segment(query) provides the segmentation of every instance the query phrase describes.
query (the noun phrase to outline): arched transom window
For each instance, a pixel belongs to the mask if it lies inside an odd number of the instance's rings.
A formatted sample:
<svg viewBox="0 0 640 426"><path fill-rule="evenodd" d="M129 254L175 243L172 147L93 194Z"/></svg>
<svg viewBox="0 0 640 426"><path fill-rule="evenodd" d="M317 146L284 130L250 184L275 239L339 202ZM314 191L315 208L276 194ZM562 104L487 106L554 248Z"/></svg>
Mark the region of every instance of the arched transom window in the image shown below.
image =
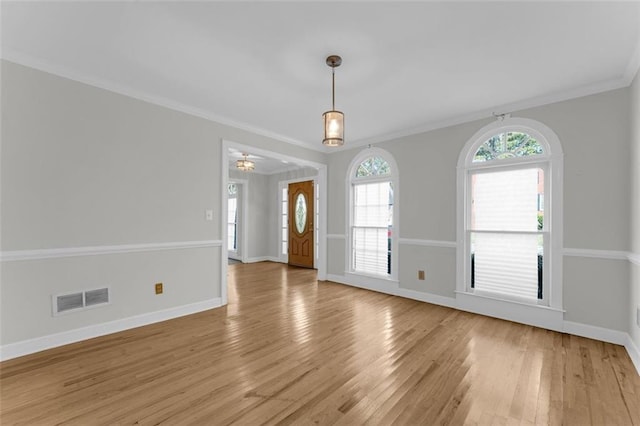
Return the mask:
<svg viewBox="0 0 640 426"><path fill-rule="evenodd" d="M395 276L395 258L396 254L394 229L397 183L397 171L393 160L389 153L381 149L369 148L355 158L349 170L349 177L348 182L350 214L349 233L349 258L350 272L384 277L389 278Z"/></svg>
<svg viewBox="0 0 640 426"><path fill-rule="evenodd" d="M470 141L461 154L459 165L459 178L464 180L463 202L464 210L462 228L464 259L458 263L463 266L464 275L459 289L468 293L541 305L550 305L552 300L558 304L562 297L555 288L555 298L551 296L554 276L560 282L551 272L554 267L558 272L560 262L554 249L552 230L552 210L560 207L551 202L558 198L551 197L553 160L556 166L562 159L553 159L549 140L537 128L504 123L492 125L478 137ZM559 189L559 182L554 182L554 189ZM538 123L554 137L553 133L544 126Z"/></svg>

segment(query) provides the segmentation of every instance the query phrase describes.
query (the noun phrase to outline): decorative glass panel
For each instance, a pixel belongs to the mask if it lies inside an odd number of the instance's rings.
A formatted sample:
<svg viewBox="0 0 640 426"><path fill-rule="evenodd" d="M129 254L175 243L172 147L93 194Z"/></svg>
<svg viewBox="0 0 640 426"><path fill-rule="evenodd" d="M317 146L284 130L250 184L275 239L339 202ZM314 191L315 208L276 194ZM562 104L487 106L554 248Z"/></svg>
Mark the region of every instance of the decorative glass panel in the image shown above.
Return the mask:
<svg viewBox="0 0 640 426"><path fill-rule="evenodd" d="M378 176L382 176L389 175L391 172L389 164L383 159L379 157L370 157L364 161L360 164L356 171L356 177Z"/></svg>
<svg viewBox="0 0 640 426"><path fill-rule="evenodd" d="M508 132L493 136L480 146L476 152L472 161L473 163L504 159L537 155L543 154L543 148L535 139L526 133L516 132Z"/></svg>
<svg viewBox="0 0 640 426"><path fill-rule="evenodd" d="M303 194L299 193L296 199L295 216L295 222L298 233L303 233L306 227L307 217L307 207L306 200Z"/></svg>
<svg viewBox="0 0 640 426"><path fill-rule="evenodd" d="M233 183L232 183L228 185L228 194L231 195L236 195L237 193L237 185Z"/></svg>

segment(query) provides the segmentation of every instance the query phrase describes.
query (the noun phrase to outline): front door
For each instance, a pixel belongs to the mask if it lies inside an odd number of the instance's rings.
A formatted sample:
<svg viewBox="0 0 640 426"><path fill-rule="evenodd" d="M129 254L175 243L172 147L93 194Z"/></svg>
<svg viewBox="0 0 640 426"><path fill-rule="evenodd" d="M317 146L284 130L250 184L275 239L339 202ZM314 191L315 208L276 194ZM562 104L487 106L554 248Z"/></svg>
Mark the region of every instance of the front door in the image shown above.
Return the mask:
<svg viewBox="0 0 640 426"><path fill-rule="evenodd" d="M314 217L314 186L313 181L304 181L306 182L290 183L288 189L288 211L289 247L288 263L292 265L310 268L314 267L314 227L313 223Z"/></svg>

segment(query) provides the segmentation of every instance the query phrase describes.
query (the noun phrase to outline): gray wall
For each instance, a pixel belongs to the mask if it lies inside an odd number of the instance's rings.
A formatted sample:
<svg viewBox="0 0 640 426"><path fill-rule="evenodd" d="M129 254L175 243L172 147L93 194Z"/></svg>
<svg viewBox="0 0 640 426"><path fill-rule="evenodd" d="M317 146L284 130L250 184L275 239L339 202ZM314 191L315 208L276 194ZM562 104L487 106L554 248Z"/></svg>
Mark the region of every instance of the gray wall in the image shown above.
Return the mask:
<svg viewBox="0 0 640 426"><path fill-rule="evenodd" d="M630 263L630 281L629 314L629 333L637 348L640 348L640 327L638 324L640 312L640 73L636 75L630 90L631 145L631 174L632 172L630 195L631 193L631 238L630 247L632 255L635 260Z"/></svg>
<svg viewBox="0 0 640 426"><path fill-rule="evenodd" d="M568 248L625 251L629 245L630 202L629 129L629 89L608 92L512 113L513 117L530 118L546 124L558 135L564 151L564 246ZM472 122L389 141L375 145L390 152L398 163L400 194L400 238L456 242L456 164L463 145L490 120ZM565 320L625 331L628 327L629 310L627 301L629 280L628 261L573 257L565 257L564 284ZM399 287L442 296L455 297L455 250L447 247L430 247L402 244L399 250ZM329 156L329 234L345 234L345 186L347 169L353 157L364 148L354 148ZM328 260L329 274L343 275L345 266L345 240L335 239L328 244L332 253ZM426 281L417 281L417 269L426 269Z"/></svg>
<svg viewBox="0 0 640 426"><path fill-rule="evenodd" d="M252 172L244 172L229 170L229 178L244 179L248 181L247 189L248 193L247 220L248 220L247 229L249 236L248 240L247 255L248 259L257 258L267 256L269 243L269 233L267 229L267 217L264 213L270 209L270 197L268 185L268 176Z"/></svg>
<svg viewBox="0 0 640 426"><path fill-rule="evenodd" d="M321 163L325 161L324 154L281 142L25 67L3 60L1 72L2 98L1 168L0 247L3 252L23 250L220 240L221 140L225 139ZM220 246L155 252L125 253L40 260L3 261L0 279L0 344L7 344L209 300L220 297ZM52 318L50 297L56 294L105 286L112 286L112 304L100 308ZM165 282L165 293L157 297L153 291L154 282ZM204 221L205 209L214 209L214 221ZM264 253L268 242L255 250Z"/></svg>
<svg viewBox="0 0 640 426"><path fill-rule="evenodd" d="M213 240L220 240L221 139L228 140L328 165L328 233L338 237L328 240L328 273L342 276L345 269L345 186L348 163L362 148L322 154L7 62L2 60L2 95L0 248L4 251ZM2 263L0 291L0 345L219 298L220 246L157 252L127 253ZM559 137L564 150L564 246L568 248L640 252L640 84L637 76L632 87L512 113L514 117L534 118L550 127ZM456 239L456 162L466 140L491 120L480 120L377 144L394 155L400 170L400 237L451 242ZM564 297L567 320L629 332L640 347L640 331L635 322L635 309L640 303L640 273L638 265L623 261L572 256L564 258ZM455 286L455 250L447 247L425 247L406 244L400 246L399 282L402 288L453 298ZM250 177L250 211L256 212L248 231L267 230L256 237L248 257L277 257L279 239L277 181L316 174L312 169L280 175ZM111 285L113 303L106 307L52 318L50 295ZM165 282L165 295L153 296L153 283ZM416 281L415 270L427 269L427 281ZM214 209L214 222L204 221L204 209Z"/></svg>

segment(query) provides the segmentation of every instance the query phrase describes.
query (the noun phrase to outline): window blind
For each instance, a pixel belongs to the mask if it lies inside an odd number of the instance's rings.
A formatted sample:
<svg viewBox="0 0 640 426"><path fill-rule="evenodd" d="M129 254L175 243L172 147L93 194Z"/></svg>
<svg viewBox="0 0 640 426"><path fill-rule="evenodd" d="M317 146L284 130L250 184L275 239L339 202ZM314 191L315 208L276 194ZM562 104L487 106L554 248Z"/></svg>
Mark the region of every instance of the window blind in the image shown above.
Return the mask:
<svg viewBox="0 0 640 426"><path fill-rule="evenodd" d="M389 242L392 219L391 214L393 202L390 181L372 183L354 184L352 240L353 260L353 267L355 271L381 275L387 275L389 271Z"/></svg>
<svg viewBox="0 0 640 426"><path fill-rule="evenodd" d="M539 266L538 255L542 256L543 235L538 233L538 198L539 192L538 177L542 170L535 168L487 173L479 173L472 175L471 249L474 275L472 281L476 290L484 291L528 299L538 299Z"/></svg>

